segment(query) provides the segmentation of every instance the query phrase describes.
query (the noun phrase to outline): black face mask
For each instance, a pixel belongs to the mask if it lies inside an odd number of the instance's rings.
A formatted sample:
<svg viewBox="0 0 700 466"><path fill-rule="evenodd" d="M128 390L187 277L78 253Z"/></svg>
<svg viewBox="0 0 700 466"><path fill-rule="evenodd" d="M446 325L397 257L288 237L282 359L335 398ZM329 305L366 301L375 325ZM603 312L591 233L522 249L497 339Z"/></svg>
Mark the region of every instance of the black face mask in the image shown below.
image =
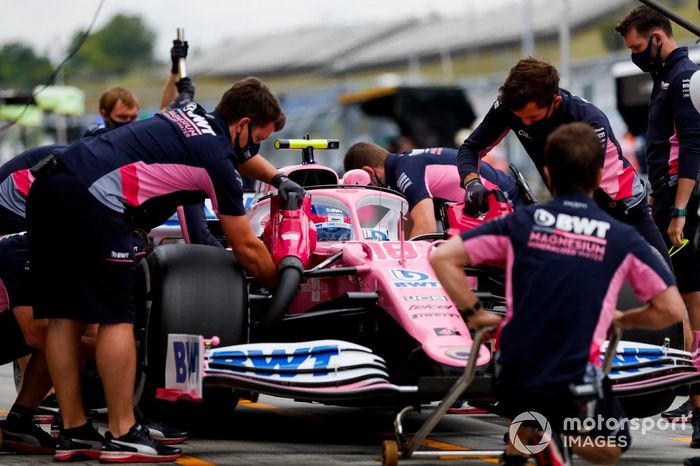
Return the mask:
<svg viewBox="0 0 700 466"><path fill-rule="evenodd" d="M385 183L385 182L381 180L381 178L377 175L375 171L373 169L372 173L375 180L376 186L381 187L387 188L388 187Z"/></svg>
<svg viewBox="0 0 700 466"><path fill-rule="evenodd" d="M551 122L552 115L550 113L554 100L553 98L547 108L547 112L543 118L528 125L524 125L525 131L532 136L538 135L544 131L548 128Z"/></svg>
<svg viewBox="0 0 700 466"><path fill-rule="evenodd" d="M110 122L106 122L106 126L110 128L115 129L126 125L132 122L130 121L120 122L112 120L108 121Z"/></svg>
<svg viewBox="0 0 700 466"><path fill-rule="evenodd" d="M247 144L243 147L240 146L239 141L240 133L237 133L234 141L233 148L237 155L242 158L246 160L255 155L257 155L261 144L255 144L253 141L252 130L252 126L249 122L247 126L248 130L248 139Z"/></svg>
<svg viewBox="0 0 700 466"><path fill-rule="evenodd" d="M631 59L636 66L643 72L651 72L656 70L661 64L660 54L662 45L660 40L657 48L655 57L652 57L652 50L654 37L652 34L645 50L641 52L631 54Z"/></svg>

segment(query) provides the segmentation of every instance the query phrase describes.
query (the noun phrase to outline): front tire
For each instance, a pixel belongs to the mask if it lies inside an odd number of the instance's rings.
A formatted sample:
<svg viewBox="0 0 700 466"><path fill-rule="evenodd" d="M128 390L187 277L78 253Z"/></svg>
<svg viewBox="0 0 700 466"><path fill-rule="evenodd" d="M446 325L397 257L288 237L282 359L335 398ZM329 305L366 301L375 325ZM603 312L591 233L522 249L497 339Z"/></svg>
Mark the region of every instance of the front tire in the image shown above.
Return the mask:
<svg viewBox="0 0 700 466"><path fill-rule="evenodd" d="M210 421L232 413L239 398L230 387L204 387L204 404L183 402L171 403L155 399L155 389L165 387L165 366L167 351L167 338L170 333L202 334L205 338L219 337L221 347L246 342L248 338L248 306L247 285L244 273L231 252L216 247L199 245L172 244L154 248L143 262L137 282L137 319L135 328L138 345L139 374L137 381L135 400L138 409L144 414L161 418L179 417L190 420L194 417Z"/></svg>

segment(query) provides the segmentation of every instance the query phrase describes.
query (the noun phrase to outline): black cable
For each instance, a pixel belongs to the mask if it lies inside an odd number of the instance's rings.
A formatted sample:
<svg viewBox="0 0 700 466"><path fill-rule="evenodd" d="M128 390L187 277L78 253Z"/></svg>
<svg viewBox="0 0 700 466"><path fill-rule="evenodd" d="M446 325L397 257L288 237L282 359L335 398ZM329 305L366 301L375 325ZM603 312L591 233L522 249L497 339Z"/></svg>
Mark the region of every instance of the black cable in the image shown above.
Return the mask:
<svg viewBox="0 0 700 466"><path fill-rule="evenodd" d="M40 89L33 93L33 97L35 97L45 90L54 80L63 67L80 49L91 32L105 0L101 0L94 14L91 22L88 28L84 33L74 48L59 64L54 70L50 76ZM0 128L0 132L4 131L15 125L22 117L26 112L30 104L28 101L25 105L21 113L17 116L15 120L9 122Z"/></svg>

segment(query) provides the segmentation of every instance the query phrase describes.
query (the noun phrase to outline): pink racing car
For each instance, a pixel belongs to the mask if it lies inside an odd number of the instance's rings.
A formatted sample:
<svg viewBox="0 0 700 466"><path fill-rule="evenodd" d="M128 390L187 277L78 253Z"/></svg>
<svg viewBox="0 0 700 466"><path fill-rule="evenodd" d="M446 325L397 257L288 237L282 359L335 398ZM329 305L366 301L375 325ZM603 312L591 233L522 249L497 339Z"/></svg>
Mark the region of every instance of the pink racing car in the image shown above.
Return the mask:
<svg viewBox="0 0 700 466"><path fill-rule="evenodd" d="M478 219L464 216L459 205L446 208L446 232L413 240L403 238L402 219L408 209L404 197L390 190L366 185L361 173L348 173L342 181L333 169L314 163L313 149L339 147L336 140L278 140L278 148L302 149L304 163L280 170L307 188L307 196L298 210L294 201L285 207L273 191L264 191L249 211L250 225L267 244L280 271L280 285L273 293L248 279L229 251L206 246L170 244L153 248L144 264L141 322L137 322L141 375L136 397L143 409L154 407L156 398L172 401L185 400L200 402L198 412L220 415L231 413L239 396L260 393L338 405L407 406L441 399L463 372L469 358L476 358L476 376L462 396L470 400L492 400L491 350L485 345L474 349L470 330L434 275L427 257L445 235L478 225L492 217L510 213L506 199L493 195L489 213ZM648 399L668 400L700 379L695 355L671 348L625 341L620 343L611 374L618 394L629 398L626 407L630 416L656 414L669 406L665 401L649 403ZM502 279L498 269L469 269L468 285L477 291L488 309L506 313Z"/></svg>

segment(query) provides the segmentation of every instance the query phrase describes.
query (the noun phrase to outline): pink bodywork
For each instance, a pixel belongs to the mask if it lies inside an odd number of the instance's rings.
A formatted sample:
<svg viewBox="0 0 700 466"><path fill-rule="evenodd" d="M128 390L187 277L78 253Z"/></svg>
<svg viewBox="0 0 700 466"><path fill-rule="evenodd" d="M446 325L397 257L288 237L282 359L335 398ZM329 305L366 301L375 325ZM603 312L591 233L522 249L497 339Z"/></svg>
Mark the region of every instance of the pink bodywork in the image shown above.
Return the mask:
<svg viewBox="0 0 700 466"><path fill-rule="evenodd" d="M317 189L309 191L312 204L315 194L335 199L346 206L355 240L318 242L311 255L309 268L342 251L344 255L332 266L345 267L352 266L358 269L358 274L333 277L311 278L301 285L300 291L288 310L288 314L301 314L313 307L348 292L377 292L379 296L378 304L401 325L404 330L421 344L424 351L430 358L439 363L456 367L464 366L469 357L472 340L465 322L435 276L428 259L434 243L426 241L387 241L363 240L363 233L355 206L366 196L377 196L377 191L361 188ZM486 364L491 356L487 347L481 347L479 355L478 365ZM269 210L270 198L260 202L253 207L254 217L257 210ZM465 285L476 288L476 278L469 277ZM380 194L401 201L398 196L388 193Z"/></svg>

